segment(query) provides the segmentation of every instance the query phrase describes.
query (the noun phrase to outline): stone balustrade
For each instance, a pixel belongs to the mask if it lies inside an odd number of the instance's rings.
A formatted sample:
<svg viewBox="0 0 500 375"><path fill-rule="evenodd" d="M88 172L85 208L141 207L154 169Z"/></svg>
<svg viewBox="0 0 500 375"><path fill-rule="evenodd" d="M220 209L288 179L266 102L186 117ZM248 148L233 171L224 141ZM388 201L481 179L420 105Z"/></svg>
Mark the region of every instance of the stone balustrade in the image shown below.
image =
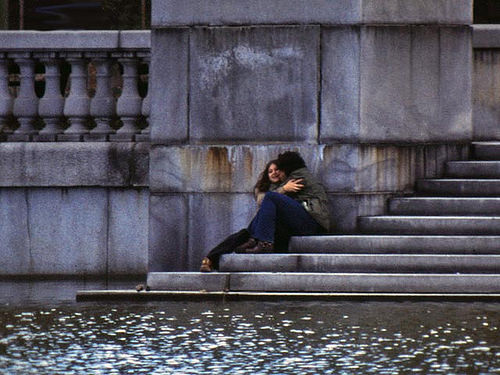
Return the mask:
<svg viewBox="0 0 500 375"><path fill-rule="evenodd" d="M146 75L150 60L150 31L60 31L48 32L26 31L1 31L0 36L0 140L9 142L100 141L149 141L148 117L150 108Z"/></svg>

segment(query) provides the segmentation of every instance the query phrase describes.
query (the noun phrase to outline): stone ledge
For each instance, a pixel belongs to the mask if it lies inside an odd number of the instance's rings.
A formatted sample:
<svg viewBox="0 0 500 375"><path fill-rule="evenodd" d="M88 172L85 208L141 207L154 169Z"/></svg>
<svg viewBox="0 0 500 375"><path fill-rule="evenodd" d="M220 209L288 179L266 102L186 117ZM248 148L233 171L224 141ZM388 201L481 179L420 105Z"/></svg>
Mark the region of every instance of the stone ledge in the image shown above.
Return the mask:
<svg viewBox="0 0 500 375"><path fill-rule="evenodd" d="M495 24L491 25L473 25L472 44L474 48L500 48L500 25Z"/></svg>
<svg viewBox="0 0 500 375"><path fill-rule="evenodd" d="M500 301L500 294L471 294L417 293L297 293L283 292L279 293L265 292L218 292L184 291L158 291L138 292L134 290L85 290L76 292L76 302L93 301L107 302L112 301L149 301L153 300L168 301L218 301L222 302L235 301L272 301L276 302L289 301L316 301L320 300L325 301L375 301L445 301L468 302L489 301L493 302Z"/></svg>
<svg viewBox="0 0 500 375"><path fill-rule="evenodd" d="M0 31L0 50L7 51L43 51L102 50L130 49L135 50L140 49L149 50L151 47L149 30L111 31L104 30L94 31L65 31Z"/></svg>
<svg viewBox="0 0 500 375"><path fill-rule="evenodd" d="M384 273L380 274L368 273L330 273L264 272L209 273L189 272L154 272L148 274L147 284L155 291L200 291L259 292L348 293L399 293L480 294L500 293L500 274L436 274Z"/></svg>
<svg viewBox="0 0 500 375"><path fill-rule="evenodd" d="M1 144L0 151L0 187L61 187L84 186L121 187L137 186L144 187L148 186L149 150L149 144L141 143L106 143L98 142L92 143L76 142L52 143L10 142Z"/></svg>
<svg viewBox="0 0 500 375"><path fill-rule="evenodd" d="M472 24L472 0L466 0L307 0L236 0L153 0L152 7L152 28L192 25L238 25L261 24L322 24L327 25L364 23L401 24Z"/></svg>

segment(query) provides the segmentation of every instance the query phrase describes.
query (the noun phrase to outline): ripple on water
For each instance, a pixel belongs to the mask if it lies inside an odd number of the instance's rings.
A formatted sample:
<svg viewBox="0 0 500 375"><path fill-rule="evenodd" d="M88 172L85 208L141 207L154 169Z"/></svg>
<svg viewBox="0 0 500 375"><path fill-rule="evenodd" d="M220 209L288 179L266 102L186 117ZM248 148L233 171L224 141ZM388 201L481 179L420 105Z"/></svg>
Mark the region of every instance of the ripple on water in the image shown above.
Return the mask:
<svg viewBox="0 0 500 375"><path fill-rule="evenodd" d="M384 374L407 373L438 374L461 373L494 373L498 371L499 351L498 328L500 313L496 304L375 303L317 303L309 304L249 303L243 302L226 304L180 303L151 303L139 305L94 305L88 304L57 306L53 308L21 307L0 309L0 373L10 374L37 373L41 374L66 373L165 373L206 374L230 372L236 374L304 373L309 374Z"/></svg>

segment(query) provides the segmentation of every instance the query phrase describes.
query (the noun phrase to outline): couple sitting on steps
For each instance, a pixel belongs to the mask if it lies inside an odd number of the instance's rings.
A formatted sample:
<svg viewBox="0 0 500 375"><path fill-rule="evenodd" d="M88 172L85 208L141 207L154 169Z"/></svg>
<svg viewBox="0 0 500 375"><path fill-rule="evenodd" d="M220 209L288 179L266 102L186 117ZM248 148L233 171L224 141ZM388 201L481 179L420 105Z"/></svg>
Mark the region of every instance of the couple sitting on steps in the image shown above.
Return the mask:
<svg viewBox="0 0 500 375"><path fill-rule="evenodd" d="M330 227L327 195L324 188L310 172L307 168L303 159L298 152L287 151L279 155L277 159L269 162L255 186L255 196L259 209L247 228L231 235L209 252L202 262L200 272L209 272L217 269L220 255L232 252L252 254L287 251L289 238L294 235L311 235L325 233Z"/></svg>

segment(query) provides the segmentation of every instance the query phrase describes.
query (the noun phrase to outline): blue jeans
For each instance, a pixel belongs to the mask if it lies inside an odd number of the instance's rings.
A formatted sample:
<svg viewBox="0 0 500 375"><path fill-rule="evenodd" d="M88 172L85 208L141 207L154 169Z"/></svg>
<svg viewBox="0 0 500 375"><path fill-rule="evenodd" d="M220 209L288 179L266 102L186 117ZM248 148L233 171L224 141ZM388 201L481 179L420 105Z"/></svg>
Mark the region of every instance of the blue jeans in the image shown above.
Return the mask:
<svg viewBox="0 0 500 375"><path fill-rule="evenodd" d="M250 224L248 229L252 237L261 241L274 242L275 229L277 225L287 228L290 235L309 235L321 233L322 228L304 208L300 203L285 195L273 192L267 192L255 217Z"/></svg>

